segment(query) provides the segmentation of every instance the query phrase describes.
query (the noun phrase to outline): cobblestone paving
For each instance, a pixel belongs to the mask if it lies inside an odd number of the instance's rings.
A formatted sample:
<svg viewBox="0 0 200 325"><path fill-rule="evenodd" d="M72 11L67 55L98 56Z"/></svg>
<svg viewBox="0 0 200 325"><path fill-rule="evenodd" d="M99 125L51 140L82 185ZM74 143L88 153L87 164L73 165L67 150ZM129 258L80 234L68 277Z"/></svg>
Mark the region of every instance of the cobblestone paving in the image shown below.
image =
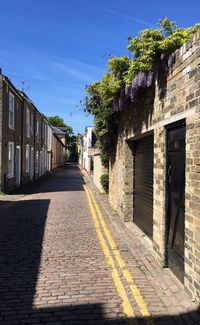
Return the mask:
<svg viewBox="0 0 200 325"><path fill-rule="evenodd" d="M84 181L77 166L73 165L63 169L58 169L54 176L41 182L32 193L24 196L16 196L15 200L10 200L8 195L0 205L0 325L35 324L75 324L126 324L130 323L125 316L121 298L113 280L112 274L99 241L83 186ZM192 303L181 286L170 273L160 268L146 244L141 239L141 235L137 228L128 229L110 209L106 197L98 194L94 187L89 183L100 206L109 228L126 263L127 268L131 273L140 291L151 314L155 316L154 324L200 324L199 314L194 310L198 307ZM122 272L118 266L119 275L137 319L138 324L151 323L151 319L144 319L136 301L131 293L130 286L124 280Z"/></svg>

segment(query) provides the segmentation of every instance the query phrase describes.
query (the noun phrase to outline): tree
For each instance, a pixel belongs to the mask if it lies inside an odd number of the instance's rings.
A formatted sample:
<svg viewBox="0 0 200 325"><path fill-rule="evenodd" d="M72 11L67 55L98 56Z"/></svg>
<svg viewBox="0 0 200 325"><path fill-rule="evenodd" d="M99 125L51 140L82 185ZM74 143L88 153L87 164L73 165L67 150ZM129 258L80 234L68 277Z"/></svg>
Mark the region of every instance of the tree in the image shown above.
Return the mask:
<svg viewBox="0 0 200 325"><path fill-rule="evenodd" d="M66 125L63 118L58 116L50 116L46 118L48 119L48 120L51 125L55 127L64 127L66 132L66 140L69 144L70 143L74 142L74 135L73 128L70 126Z"/></svg>
<svg viewBox="0 0 200 325"><path fill-rule="evenodd" d="M70 126L66 125L63 118L58 116L51 116L47 117L47 119L52 126L57 127L62 127L65 129L62 131L66 132L66 142L69 154L69 160L75 161L77 159L76 144L76 137L74 134L73 128Z"/></svg>
<svg viewBox="0 0 200 325"><path fill-rule="evenodd" d="M57 127L66 127L68 126L64 123L64 119L62 117L56 116L50 116L46 118L48 119L48 120L51 125ZM72 128L70 127L69 127L72 131L73 132Z"/></svg>

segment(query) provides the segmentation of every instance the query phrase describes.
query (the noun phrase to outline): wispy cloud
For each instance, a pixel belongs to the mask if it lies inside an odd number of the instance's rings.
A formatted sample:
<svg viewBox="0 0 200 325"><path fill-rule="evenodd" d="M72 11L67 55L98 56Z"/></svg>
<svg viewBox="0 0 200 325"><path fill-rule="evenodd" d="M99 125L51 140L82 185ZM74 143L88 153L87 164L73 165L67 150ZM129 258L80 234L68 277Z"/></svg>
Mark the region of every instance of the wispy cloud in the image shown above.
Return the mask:
<svg viewBox="0 0 200 325"><path fill-rule="evenodd" d="M94 4L88 1L82 0L75 0L78 2L94 8L111 14L128 20L133 22L138 23L142 25L144 25L148 27L154 27L154 25L150 23L140 19L136 18L133 17L123 13L121 13L112 9L105 7Z"/></svg>
<svg viewBox="0 0 200 325"><path fill-rule="evenodd" d="M90 82L94 79L94 75L97 73L94 73L95 68L91 66L77 61L64 59L66 60L62 61L59 61L58 59L54 60L48 60L48 63L52 65L54 68L59 69L59 71L80 81L86 82ZM102 71L98 71L99 73L101 72L102 74Z"/></svg>
<svg viewBox="0 0 200 325"><path fill-rule="evenodd" d="M11 45L7 44L7 49L0 52L0 66L5 67L10 71L13 71L15 74L19 72L23 79L23 74L28 77L39 81L50 82L52 81L52 76L62 74L62 77L66 76L77 82L84 83L88 83L100 76L103 72L102 68L83 61L77 60L70 58L57 56L45 53L38 50L24 47L23 50L20 48L20 55L17 49ZM13 60L13 53L15 53L16 60ZM25 57L21 56L21 53L26 53ZM55 78L58 80L60 78ZM51 74L48 72L51 71Z"/></svg>

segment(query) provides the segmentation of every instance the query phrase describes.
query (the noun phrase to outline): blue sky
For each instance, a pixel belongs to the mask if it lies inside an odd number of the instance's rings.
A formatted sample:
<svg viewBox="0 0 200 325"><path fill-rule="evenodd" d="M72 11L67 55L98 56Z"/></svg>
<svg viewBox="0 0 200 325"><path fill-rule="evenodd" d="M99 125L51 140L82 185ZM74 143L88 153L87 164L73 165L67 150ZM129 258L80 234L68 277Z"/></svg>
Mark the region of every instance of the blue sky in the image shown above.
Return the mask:
<svg viewBox="0 0 200 325"><path fill-rule="evenodd" d="M142 0L138 1L130 0L28 0L12 0L6 1L0 0L1 31L0 36L0 66L4 72L20 90L24 79L30 86L29 91L26 85L26 92L41 112L47 115L57 115L62 116L67 124L72 126L75 132L83 133L85 126L92 124L92 117L87 117L82 111L79 103L84 97L86 85L100 78L106 69L106 64L109 54L118 55L126 55L127 36L135 36L141 28L155 27L160 18L168 17L184 27L192 25L200 21L200 0L194 0L172 0L165 1L157 0Z"/></svg>

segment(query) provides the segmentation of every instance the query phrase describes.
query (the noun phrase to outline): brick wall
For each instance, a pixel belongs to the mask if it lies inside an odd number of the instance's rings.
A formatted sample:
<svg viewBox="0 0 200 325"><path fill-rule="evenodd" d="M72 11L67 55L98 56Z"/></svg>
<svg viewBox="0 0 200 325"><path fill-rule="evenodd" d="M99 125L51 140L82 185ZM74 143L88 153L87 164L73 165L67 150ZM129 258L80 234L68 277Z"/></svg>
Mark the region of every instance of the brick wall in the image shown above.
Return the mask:
<svg viewBox="0 0 200 325"><path fill-rule="evenodd" d="M1 128L2 136L1 142L2 148L2 158L1 181L1 191L9 191L15 189L15 177L8 178L8 142L14 142L14 147L21 146L22 142L21 134L22 122L23 101L21 97L17 93L14 88L10 87L8 83L2 80L3 88L2 98L1 102L2 108L2 124ZM14 96L14 112L15 110L14 117L14 129L9 128L9 92ZM14 175L16 166L14 162Z"/></svg>
<svg viewBox="0 0 200 325"><path fill-rule="evenodd" d="M159 257L164 261L166 252L166 135L166 126L170 124L184 119L186 124L186 160L185 217L185 277L184 282L187 289L193 297L200 300L200 217L199 213L200 209L200 30L193 37L190 41L183 45L181 49L176 52L176 57L175 64L167 76L165 95L161 98L158 83L156 83L155 88L148 92L144 92L143 96L136 104L132 104L128 107L120 114L117 145L110 162L110 187L109 198L113 207L125 221L133 221L134 211L134 141L152 131L154 135L154 150L153 205L153 241L154 247Z"/></svg>
<svg viewBox="0 0 200 325"><path fill-rule="evenodd" d="M56 168L64 165L65 161L64 155L65 147L61 140L53 133L52 136L52 169L54 169Z"/></svg>

